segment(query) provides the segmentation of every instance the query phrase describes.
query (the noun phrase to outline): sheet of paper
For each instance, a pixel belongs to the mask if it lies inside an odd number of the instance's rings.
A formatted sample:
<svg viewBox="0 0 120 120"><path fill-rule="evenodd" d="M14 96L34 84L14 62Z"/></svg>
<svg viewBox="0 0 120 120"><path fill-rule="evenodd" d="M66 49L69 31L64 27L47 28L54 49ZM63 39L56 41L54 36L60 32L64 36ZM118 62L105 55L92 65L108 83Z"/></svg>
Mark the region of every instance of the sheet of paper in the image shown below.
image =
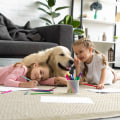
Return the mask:
<svg viewBox="0 0 120 120"><path fill-rule="evenodd" d="M40 101L41 102L54 103L86 103L93 104L93 102L90 98L86 97L71 97L57 96L41 96Z"/></svg>
<svg viewBox="0 0 120 120"><path fill-rule="evenodd" d="M27 90L31 90L31 88L26 88L14 87L8 87L0 86L0 91L9 91L7 90L18 91ZM33 88L36 89L38 88Z"/></svg>
<svg viewBox="0 0 120 120"><path fill-rule="evenodd" d="M86 89L87 91L99 93L107 93L120 92L120 89L109 88L106 88L102 89Z"/></svg>

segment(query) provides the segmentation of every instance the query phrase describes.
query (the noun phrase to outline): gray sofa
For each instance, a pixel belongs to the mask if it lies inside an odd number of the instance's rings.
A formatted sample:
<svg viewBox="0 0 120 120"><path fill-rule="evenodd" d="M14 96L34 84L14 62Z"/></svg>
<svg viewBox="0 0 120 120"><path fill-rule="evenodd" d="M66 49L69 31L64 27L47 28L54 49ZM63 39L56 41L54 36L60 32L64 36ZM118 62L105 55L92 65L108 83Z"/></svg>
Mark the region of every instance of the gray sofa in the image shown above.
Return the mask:
<svg viewBox="0 0 120 120"><path fill-rule="evenodd" d="M62 25L53 25L49 26L39 27L34 28L44 39L45 40L41 42L29 41L22 41L6 40L0 40L0 65L2 65L4 66L2 62L5 62L6 58L5 60L6 57L9 64L11 64L10 60L12 60L12 62L16 62L18 61L12 59L16 59L20 58L21 59L26 56L32 53L49 48L59 45L65 46L70 49L70 51L72 50L73 36L73 29L71 25L66 25L60 24ZM6 62L5 65L7 65Z"/></svg>

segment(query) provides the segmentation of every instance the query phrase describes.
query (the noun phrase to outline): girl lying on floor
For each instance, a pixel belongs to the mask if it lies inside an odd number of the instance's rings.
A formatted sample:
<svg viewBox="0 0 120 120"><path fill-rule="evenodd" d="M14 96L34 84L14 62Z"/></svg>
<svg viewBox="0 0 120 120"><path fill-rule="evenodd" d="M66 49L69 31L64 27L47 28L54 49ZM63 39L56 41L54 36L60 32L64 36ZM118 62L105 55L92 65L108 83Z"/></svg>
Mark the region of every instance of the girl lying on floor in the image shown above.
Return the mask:
<svg viewBox="0 0 120 120"><path fill-rule="evenodd" d="M89 40L85 38L80 38L82 39L76 40L73 44L73 50L77 57L78 58L74 58L74 63L76 70L76 74L78 75L81 71L83 75L83 77L80 81L80 85L85 79L88 83L93 84L97 84L97 88L99 89L103 89L104 88L104 84L111 84L115 82L116 80L120 79L120 73L116 73L113 69L109 67L106 59L105 55L104 55L95 49L93 43Z"/></svg>
<svg viewBox="0 0 120 120"><path fill-rule="evenodd" d="M66 78L62 77L56 77L50 78L51 69L50 68L46 63L34 63L29 66L26 66L22 63L16 63L16 64L5 67L0 67L0 85L2 85L12 87L26 87L31 88L36 87L38 83L41 85L58 85L63 86L65 85L66 87L67 82ZM24 77L26 77L30 79L31 79L31 81L27 81Z"/></svg>

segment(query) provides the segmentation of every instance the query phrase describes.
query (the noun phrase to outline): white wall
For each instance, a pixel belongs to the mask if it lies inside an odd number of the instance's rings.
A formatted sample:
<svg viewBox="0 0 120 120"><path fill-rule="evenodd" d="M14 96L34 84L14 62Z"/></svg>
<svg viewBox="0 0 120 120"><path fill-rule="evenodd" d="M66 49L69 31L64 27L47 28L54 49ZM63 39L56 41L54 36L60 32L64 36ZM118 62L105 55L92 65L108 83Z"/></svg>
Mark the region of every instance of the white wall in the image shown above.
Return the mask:
<svg viewBox="0 0 120 120"><path fill-rule="evenodd" d="M44 22L38 18L45 15L41 12L41 11L37 9L38 7L35 3L35 2L39 0L36 0L0 0L0 12L5 15L5 16L11 20L16 24L19 25L23 25L28 21L32 22L31 23L32 28L33 27L40 26L44 25ZM66 6L70 6L71 0L56 0L56 4L57 6L55 7ZM59 21L64 16L68 14L70 14L70 9L64 9L64 13L62 9L61 11L61 17L59 17ZM47 0L40 0L39 1L43 2Z"/></svg>

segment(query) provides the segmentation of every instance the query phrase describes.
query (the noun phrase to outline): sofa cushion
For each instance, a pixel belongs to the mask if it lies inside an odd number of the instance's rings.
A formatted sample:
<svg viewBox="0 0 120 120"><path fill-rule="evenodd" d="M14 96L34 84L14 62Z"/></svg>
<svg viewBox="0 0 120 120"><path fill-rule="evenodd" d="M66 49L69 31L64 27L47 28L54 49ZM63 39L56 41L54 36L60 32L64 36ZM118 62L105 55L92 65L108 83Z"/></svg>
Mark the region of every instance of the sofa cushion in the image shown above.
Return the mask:
<svg viewBox="0 0 120 120"><path fill-rule="evenodd" d="M57 46L58 44L50 42L33 42L17 41L7 41L1 40L0 43L0 56L5 57L10 57L15 58L15 57L19 58L24 57L32 53L38 52L39 50L43 50L49 48Z"/></svg>
<svg viewBox="0 0 120 120"><path fill-rule="evenodd" d="M4 40L12 40L11 36L10 36L6 26L4 25L0 25L0 41L1 39Z"/></svg>

